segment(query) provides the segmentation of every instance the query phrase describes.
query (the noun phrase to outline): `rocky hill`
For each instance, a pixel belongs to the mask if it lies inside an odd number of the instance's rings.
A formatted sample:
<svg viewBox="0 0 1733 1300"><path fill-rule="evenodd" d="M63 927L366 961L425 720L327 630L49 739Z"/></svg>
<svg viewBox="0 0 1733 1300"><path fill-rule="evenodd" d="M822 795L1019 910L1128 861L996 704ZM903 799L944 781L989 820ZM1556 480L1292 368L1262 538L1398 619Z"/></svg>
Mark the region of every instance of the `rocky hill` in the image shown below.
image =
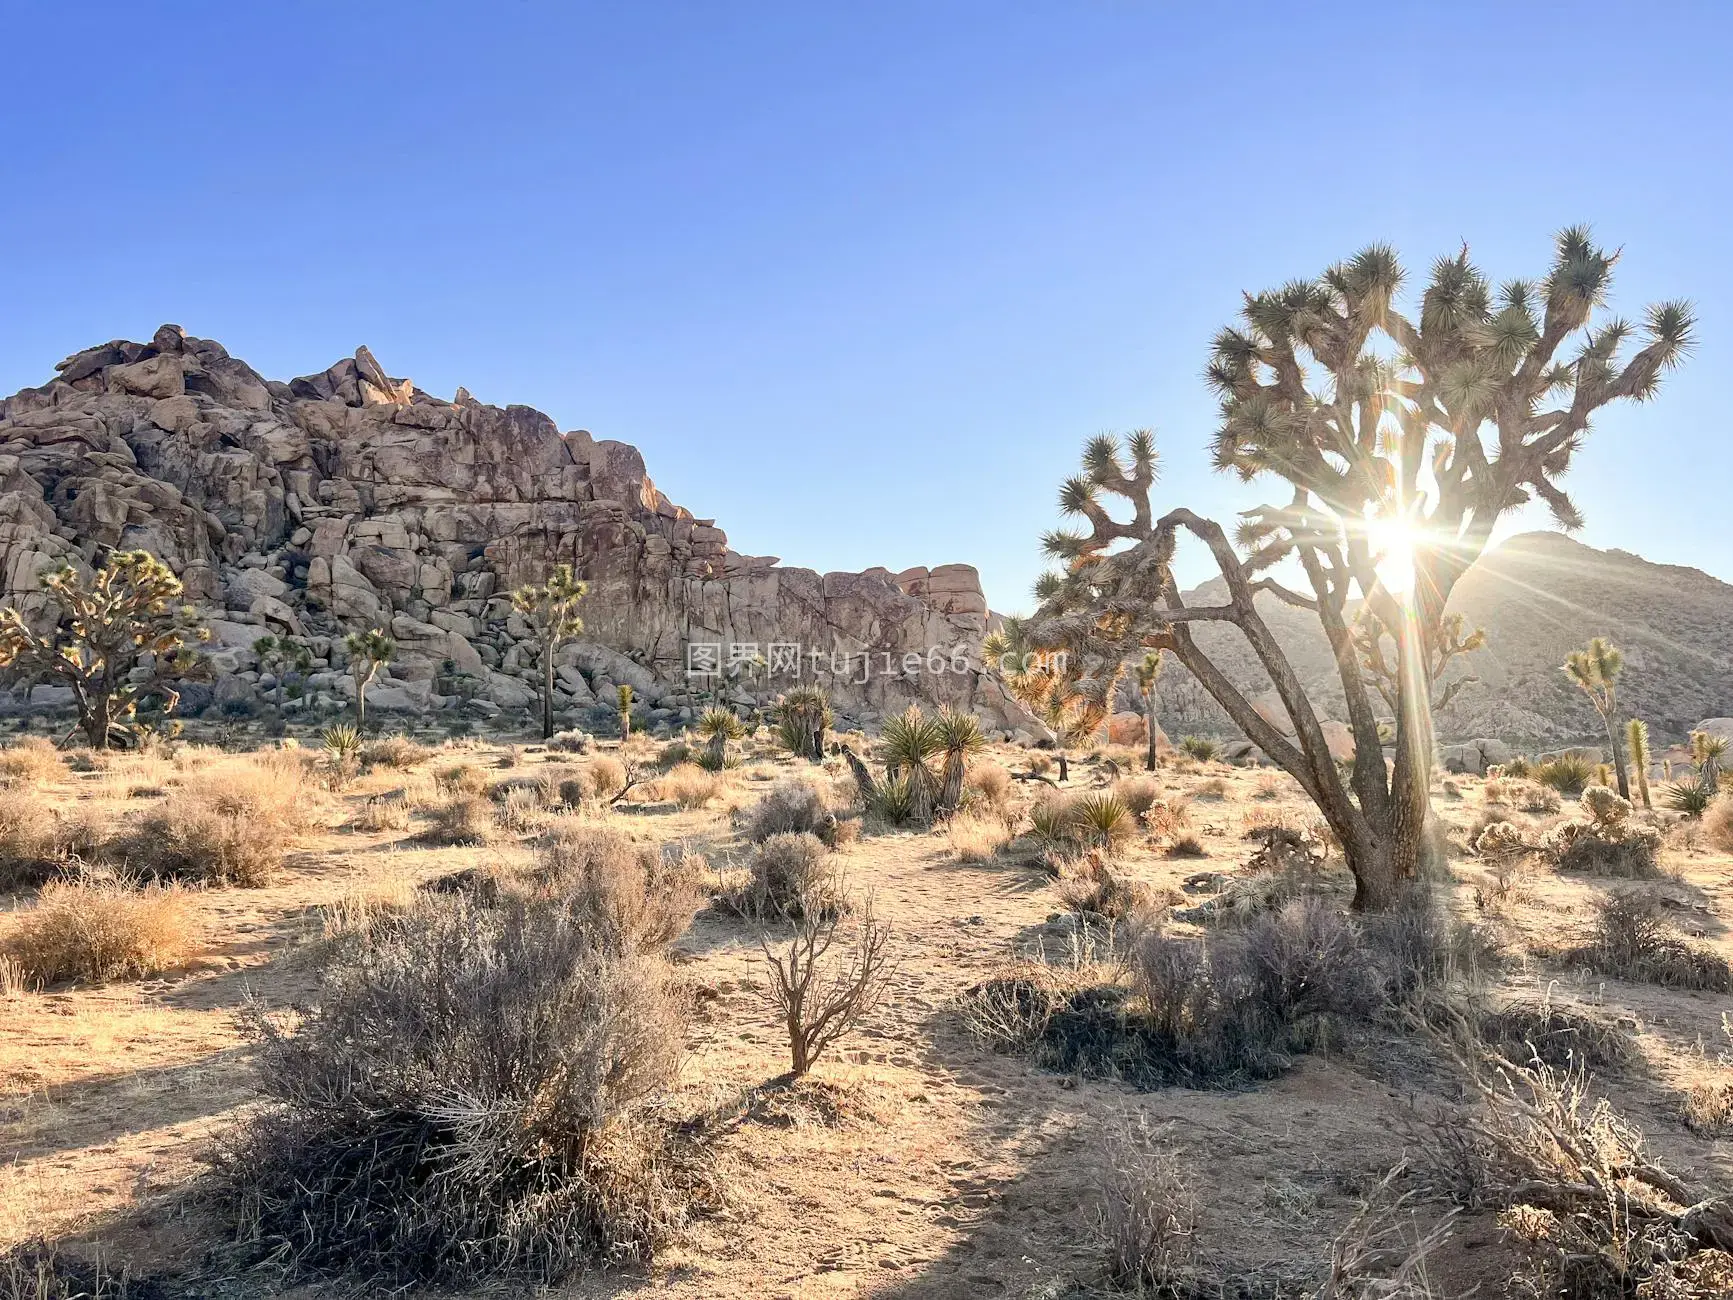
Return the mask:
<svg viewBox="0 0 1733 1300"><path fill-rule="evenodd" d="M1025 716L977 666L988 611L975 570L966 565L824 574L730 551L724 531L657 492L633 446L561 430L530 407L485 405L461 389L447 402L387 374L365 347L322 372L283 382L266 380L219 345L164 325L148 343L116 341L67 357L49 382L0 401L0 596L39 612L38 575L46 568L89 561L107 548L145 548L166 559L211 620L215 685L188 698L206 707L249 697L263 684L250 646L267 632L305 636L318 656L312 699L334 705L345 690L339 635L365 626L389 629L399 652L369 698L377 708L461 709L486 716L531 703L533 648L505 593L568 561L590 582L585 639L562 655L559 706L570 722L607 715L617 684L630 683L655 720L673 720L718 694L759 704L799 680L823 680L844 715L869 723L912 700L966 704L997 729L1016 728Z"/></svg>
<svg viewBox="0 0 1733 1300"><path fill-rule="evenodd" d="M1620 692L1623 709L1648 720L1658 739L1677 739L1699 720L1733 714L1733 586L1693 568L1655 564L1625 552L1596 550L1555 531L1515 535L1485 555L1457 586L1451 607L1488 634L1486 647L1458 663L1451 675L1476 677L1438 718L1441 740L1496 737L1534 748L1601 736L1600 723L1582 694L1560 671L1565 655L1595 635L1606 636L1626 652L1626 668ZM1342 717L1334 666L1315 618L1271 598L1259 604L1305 681ZM1205 625L1196 631L1237 681L1257 693L1269 683L1242 640L1229 629ZM1205 713L1175 665L1166 691L1173 703ZM1211 603L1212 583L1187 595L1195 604ZM1169 728L1197 721L1175 716Z"/></svg>

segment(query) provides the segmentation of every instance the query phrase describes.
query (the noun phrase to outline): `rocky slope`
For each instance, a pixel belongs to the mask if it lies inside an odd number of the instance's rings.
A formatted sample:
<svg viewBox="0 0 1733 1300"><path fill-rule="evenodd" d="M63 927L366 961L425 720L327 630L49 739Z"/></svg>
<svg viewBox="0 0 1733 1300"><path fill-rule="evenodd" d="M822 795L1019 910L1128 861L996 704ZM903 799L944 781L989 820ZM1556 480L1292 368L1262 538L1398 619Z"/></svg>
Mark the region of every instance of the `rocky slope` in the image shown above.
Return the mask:
<svg viewBox="0 0 1733 1300"><path fill-rule="evenodd" d="M1555 531L1515 535L1483 557L1459 584L1450 607L1487 633L1487 646L1456 665L1451 676L1475 676L1438 719L1441 740L1499 737L1521 746L1540 747L1602 736L1599 719L1560 669L1566 654L1597 634L1609 638L1627 654L1619 698L1624 712L1647 719L1658 739L1677 739L1699 720L1733 714L1733 586L1692 568L1654 564L1625 552L1596 550ZM1259 605L1305 680L1340 718L1340 693L1332 660L1314 617L1270 598ZM1268 680L1235 632L1206 624L1196 632L1235 679L1255 692L1268 689ZM1174 665L1165 689L1175 703L1199 707L1181 669ZM1187 597L1197 604L1211 603L1208 583ZM1187 729L1187 719L1175 717L1169 728Z"/></svg>
<svg viewBox="0 0 1733 1300"><path fill-rule="evenodd" d="M632 446L559 429L539 410L481 404L462 389L447 402L387 374L364 347L320 374L269 382L217 344L164 325L148 343L114 341L62 361L53 380L0 402L0 594L30 611L41 608L36 579L46 567L90 561L107 548L148 548L172 565L214 628L215 700L195 690L194 705L250 696L263 684L250 647L261 634L305 636L320 659L310 685L330 705L346 690L339 634L364 627L387 628L399 652L368 698L379 708L461 708L486 715L531 703L533 645L504 593L568 561L590 582L585 639L562 655L559 706L571 722L607 713L617 684L630 683L657 721L674 718L717 694L760 704L797 680L822 679L845 714L867 723L914 700L965 704L1001 730L1020 726L1025 716L977 666L987 607L972 566L822 574L731 551L721 528L666 500ZM690 676L689 655L717 645L725 669L731 646L754 647L772 663L734 676ZM787 661L798 646L800 678Z"/></svg>

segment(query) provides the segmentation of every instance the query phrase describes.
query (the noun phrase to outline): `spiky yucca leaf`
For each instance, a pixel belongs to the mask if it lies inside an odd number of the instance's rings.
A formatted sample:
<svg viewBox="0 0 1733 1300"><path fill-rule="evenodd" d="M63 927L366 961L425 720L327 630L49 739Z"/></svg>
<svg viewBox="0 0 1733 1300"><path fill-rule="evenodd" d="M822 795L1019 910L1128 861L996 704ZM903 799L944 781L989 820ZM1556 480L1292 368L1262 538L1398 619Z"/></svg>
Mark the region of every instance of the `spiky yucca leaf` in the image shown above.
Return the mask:
<svg viewBox="0 0 1733 1300"><path fill-rule="evenodd" d="M746 735L745 725L735 713L726 708L714 707L704 711L692 729L698 736L708 739L720 736L727 740L738 740Z"/></svg>

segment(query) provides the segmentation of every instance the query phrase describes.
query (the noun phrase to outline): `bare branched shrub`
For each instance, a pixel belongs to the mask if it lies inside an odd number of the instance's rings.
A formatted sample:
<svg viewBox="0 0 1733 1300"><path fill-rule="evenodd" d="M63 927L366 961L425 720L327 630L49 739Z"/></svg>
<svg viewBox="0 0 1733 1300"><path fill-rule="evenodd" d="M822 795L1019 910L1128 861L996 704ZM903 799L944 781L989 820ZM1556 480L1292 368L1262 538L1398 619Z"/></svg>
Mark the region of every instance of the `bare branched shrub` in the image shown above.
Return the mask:
<svg viewBox="0 0 1733 1300"><path fill-rule="evenodd" d="M844 883L823 842L808 832L787 832L771 835L755 848L747 881L718 900L724 906L748 918L762 922L779 919L799 920L809 916L837 916L849 909Z"/></svg>
<svg viewBox="0 0 1733 1300"><path fill-rule="evenodd" d="M1093 852L1070 863L1059 879L1056 892L1068 910L1115 921L1123 920L1148 911L1153 905L1153 895L1146 886L1115 874L1101 853Z"/></svg>
<svg viewBox="0 0 1733 1300"><path fill-rule="evenodd" d="M1703 1249L1733 1229L1733 1203L1703 1197L1648 1157L1641 1132L1603 1100L1591 1100L1588 1077L1579 1060L1561 1071L1539 1062L1525 1068L1495 1057L1488 1068L1468 1066L1480 1105L1435 1125L1432 1157L1461 1201L1498 1207L1501 1225L1528 1258L1516 1279L1517 1294L1585 1296L1692 1296L1712 1294L1679 1287L1713 1251Z"/></svg>
<svg viewBox="0 0 1733 1300"><path fill-rule="evenodd" d="M532 876L539 894L562 904L600 947L617 952L661 950L686 931L701 903L700 871L704 862L694 854L667 858L653 847L635 843L622 832L609 827L578 824L565 829L541 850Z"/></svg>
<svg viewBox="0 0 1733 1300"><path fill-rule="evenodd" d="M889 953L890 926L874 917L870 900L846 927L847 957L839 962L831 955L845 924L838 913L805 912L786 946L773 947L768 935L760 941L767 965L766 998L781 1015L789 1040L791 1078L803 1077L825 1051L860 1024L882 1001L892 969Z"/></svg>
<svg viewBox="0 0 1733 1300"><path fill-rule="evenodd" d="M1659 899L1640 891L1607 895L1596 903L1596 917L1583 943L1570 951L1567 956L1607 976L1674 987L1733 993L1733 966L1713 950L1693 944L1673 932L1663 917Z"/></svg>
<svg viewBox="0 0 1733 1300"><path fill-rule="evenodd" d="M760 842L774 835L797 833L819 834L830 818L830 812L822 793L809 781L798 778L785 778L776 784L747 814L746 837L753 842Z"/></svg>
<svg viewBox="0 0 1733 1300"><path fill-rule="evenodd" d="M68 773L66 764L57 746L46 737L25 736L0 749L0 787L34 787L64 778Z"/></svg>
<svg viewBox="0 0 1733 1300"><path fill-rule="evenodd" d="M601 949L574 911L540 900L508 900L490 909L458 896L425 896L411 912L377 927L329 969L316 1004L298 1024L255 1015L260 1081L269 1105L243 1119L217 1164L239 1214L239 1237L252 1253L302 1278L349 1272L379 1287L474 1282L501 1275L553 1285L587 1263L645 1259L680 1226L684 1210L666 1135L642 1109L674 1079L684 1037L687 1009L661 956Z"/></svg>
<svg viewBox="0 0 1733 1300"><path fill-rule="evenodd" d="M72 980L94 982L147 976L183 963L193 950L193 927L186 896L178 886L147 885L141 888L121 879L93 879L49 882L34 906L21 913L3 948L31 985L47 985Z"/></svg>
<svg viewBox="0 0 1733 1300"><path fill-rule="evenodd" d="M1098 1244L1103 1253L1107 1280L1118 1289L1153 1295L1180 1294L1194 1255L1199 1206L1190 1184L1190 1176L1170 1149L1161 1144L1145 1117L1139 1115L1137 1122L1113 1126L1103 1152L1094 1221Z"/></svg>
<svg viewBox="0 0 1733 1300"><path fill-rule="evenodd" d="M1447 1300L1447 1294L1432 1278L1428 1268L1431 1257L1451 1236L1455 1212L1422 1214L1407 1208L1413 1194L1399 1195L1393 1190L1405 1167L1399 1164L1387 1172L1361 1204L1347 1226L1332 1240L1329 1275L1321 1286L1307 1293L1306 1300Z"/></svg>

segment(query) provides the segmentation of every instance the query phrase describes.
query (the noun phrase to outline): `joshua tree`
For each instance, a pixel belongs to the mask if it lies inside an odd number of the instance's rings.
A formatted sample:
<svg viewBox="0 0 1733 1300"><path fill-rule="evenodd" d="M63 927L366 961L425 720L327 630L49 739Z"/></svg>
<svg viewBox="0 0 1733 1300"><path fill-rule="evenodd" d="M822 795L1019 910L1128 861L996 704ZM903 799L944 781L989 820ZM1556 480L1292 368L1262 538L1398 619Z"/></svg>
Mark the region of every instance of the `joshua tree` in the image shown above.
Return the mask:
<svg viewBox="0 0 1733 1300"><path fill-rule="evenodd" d="M1615 719L1617 680L1623 669L1623 653L1603 638L1595 636L1584 649L1569 653L1563 667L1566 674L1587 696L1602 719L1608 737L1619 794L1628 801L1630 792Z"/></svg>
<svg viewBox="0 0 1733 1300"><path fill-rule="evenodd" d="M1247 736L1304 788L1343 847L1361 908L1387 908L1420 865L1430 812L1431 674L1444 656L1445 608L1458 579L1482 553L1500 517L1538 498L1567 529L1582 521L1559 484L1597 411L1618 399L1646 400L1689 347L1693 318L1682 302L1648 309L1644 345L1626 360L1619 353L1634 331L1621 320L1594 322L1617 260L1577 228L1559 235L1554 263L1541 282L1513 281L1495 291L1463 252L1436 262L1414 313L1397 307L1403 273L1389 248L1372 247L1317 277L1246 298L1242 323L1218 334L1207 374L1222 400L1214 463L1248 481L1268 476L1284 496L1244 513L1235 545L1221 525L1181 507L1157 518L1150 498L1157 471L1153 436L1097 437L1086 448L1083 471L1061 489L1061 509L1084 520L1088 531L1049 533L1044 545L1063 568L1040 581L1032 642L1067 651L1065 676L1086 700L1104 700L1124 659L1148 647L1168 650L1197 678ZM1317 711L1255 602L1260 593L1315 614L1331 646L1357 751L1349 772L1340 772L1330 754ZM1225 623L1242 634L1279 699L1287 726L1270 723L1192 637L1195 622ZM1349 615L1358 603L1395 648L1395 760L1387 770L1368 677ZM1226 586L1221 603L1191 607L1181 599L1171 565L1181 533L1205 544ZM1283 560L1304 576L1298 590L1271 572ZM1130 519L1109 513L1107 498L1125 503Z"/></svg>
<svg viewBox="0 0 1733 1300"><path fill-rule="evenodd" d="M542 736L545 740L554 734L553 708L556 658L559 649L582 632L583 622L577 611L578 604L587 593L587 584L575 578L571 564L558 564L542 585L527 584L511 592L512 605L529 623L538 643L542 689Z"/></svg>
<svg viewBox="0 0 1733 1300"><path fill-rule="evenodd" d="M303 677L312 669L313 657L310 647L289 636L268 635L255 639L252 648L262 667L271 672L275 679L274 703L279 715L284 710L285 678L291 671Z"/></svg>
<svg viewBox="0 0 1733 1300"><path fill-rule="evenodd" d="M356 687L356 726L358 731L366 729L366 690L378 674L380 667L391 659L395 651L395 642L382 629L372 629L362 633L351 633L345 639L344 645L349 659L349 670Z"/></svg>
<svg viewBox="0 0 1733 1300"><path fill-rule="evenodd" d="M816 762L821 761L824 753L826 732L835 719L826 692L819 685L794 686L779 699L772 712L779 742L792 754Z"/></svg>
<svg viewBox="0 0 1733 1300"><path fill-rule="evenodd" d="M132 745L140 732L134 721L140 696L153 693L163 700L163 712L172 712L180 697L171 682L192 672L199 660L189 644L208 640L210 635L191 607L179 603L183 586L166 564L145 550L116 552L87 580L70 566L42 575L41 587L59 611L52 629L39 636L14 606L0 607L0 667L11 667L23 682L55 681L71 688L81 728L93 750L107 750L112 744ZM147 680L133 681L136 669L149 659Z"/></svg>
<svg viewBox="0 0 1733 1300"><path fill-rule="evenodd" d="M1652 808L1651 793L1649 781L1649 768L1651 761L1648 740L1647 724L1641 719L1633 718L1627 722L1627 734L1630 762L1636 776L1636 783L1642 804L1645 809Z"/></svg>
<svg viewBox="0 0 1733 1300"><path fill-rule="evenodd" d="M633 703L633 689L630 684L622 683L617 686L617 704L622 741L629 739L631 732L631 711Z"/></svg>
<svg viewBox="0 0 1733 1300"><path fill-rule="evenodd" d="M1144 707L1147 729L1146 771L1154 772L1157 768L1157 726L1155 708L1155 688L1161 672L1162 664L1161 651L1146 651L1134 670L1135 678Z"/></svg>
<svg viewBox="0 0 1733 1300"><path fill-rule="evenodd" d="M1066 654L1036 646L1030 637L1030 621L1009 616L983 643L983 658L989 669L1000 672L1010 693L1048 727L1056 739L1060 783L1068 781L1067 745L1088 739L1108 716L1113 683L1118 681L1118 668L1100 695L1080 693L1065 671Z"/></svg>
<svg viewBox="0 0 1733 1300"><path fill-rule="evenodd" d="M925 717L918 705L911 705L904 713L884 722L881 737L888 781L908 780L910 796L910 820L919 825L929 825L939 784L930 767L931 761L945 752L945 737L938 719Z"/></svg>
<svg viewBox="0 0 1733 1300"><path fill-rule="evenodd" d="M936 721L941 751L944 756L943 775L935 809L944 816L954 813L961 800L964 780L969 760L986 748L986 740L974 715L942 706Z"/></svg>
<svg viewBox="0 0 1733 1300"><path fill-rule="evenodd" d="M1691 760L1697 769L1702 782L1712 790L1718 787L1718 774L1721 761L1728 749L1727 738L1703 731L1692 731L1690 735Z"/></svg>
<svg viewBox="0 0 1733 1300"><path fill-rule="evenodd" d="M707 739L707 749L702 759L702 765L716 771L721 771L726 765L726 748L728 740L738 740L746 734L745 724L730 710L718 707L706 710L699 718L694 729L696 735Z"/></svg>

